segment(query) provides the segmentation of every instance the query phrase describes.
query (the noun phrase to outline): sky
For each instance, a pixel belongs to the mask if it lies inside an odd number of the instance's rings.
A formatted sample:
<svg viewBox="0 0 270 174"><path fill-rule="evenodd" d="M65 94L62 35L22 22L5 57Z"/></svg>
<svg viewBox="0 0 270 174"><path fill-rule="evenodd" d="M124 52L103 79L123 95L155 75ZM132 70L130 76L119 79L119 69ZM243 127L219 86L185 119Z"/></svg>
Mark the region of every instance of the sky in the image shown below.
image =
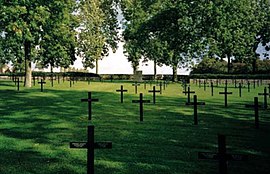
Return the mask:
<svg viewBox="0 0 270 174"><path fill-rule="evenodd" d="M99 61L99 74L133 74L133 70L130 62L128 62L127 58L123 53L123 43L121 42L117 51L114 54L111 50L108 57L103 58L103 60ZM141 70L143 74L154 74L154 65L153 61L150 61L146 63L140 62L139 69L140 70ZM157 74L172 74L172 68L167 66L157 67L157 68ZM80 58L78 58L75 62L73 67L81 69L83 68L83 66ZM189 74L189 72L184 69L178 69L178 74L180 75ZM95 69L90 69L89 72L95 73L97 69L93 68Z"/></svg>

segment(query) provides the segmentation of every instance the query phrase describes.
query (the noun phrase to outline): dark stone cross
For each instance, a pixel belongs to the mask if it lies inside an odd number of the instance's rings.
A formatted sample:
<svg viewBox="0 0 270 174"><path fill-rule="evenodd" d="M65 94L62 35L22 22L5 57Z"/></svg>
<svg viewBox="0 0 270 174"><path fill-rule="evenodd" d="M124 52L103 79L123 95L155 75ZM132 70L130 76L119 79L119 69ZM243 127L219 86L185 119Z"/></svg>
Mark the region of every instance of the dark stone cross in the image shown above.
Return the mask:
<svg viewBox="0 0 270 174"><path fill-rule="evenodd" d="M69 79L70 83L70 87L72 87L72 81L71 76ZM73 84L74 84L74 83L73 82Z"/></svg>
<svg viewBox="0 0 270 174"><path fill-rule="evenodd" d="M121 85L121 89L120 90L116 90L116 92L120 92L121 94L121 103L123 103L123 93L128 91L129 90L125 90L123 89L123 85Z"/></svg>
<svg viewBox="0 0 270 174"><path fill-rule="evenodd" d="M88 85L90 85L90 77L88 77L87 80L88 81Z"/></svg>
<svg viewBox="0 0 270 174"><path fill-rule="evenodd" d="M226 85L225 90L224 92L219 92L219 94L223 94L224 95L225 107L227 107L227 96L228 94L232 94L232 92L227 92L227 87Z"/></svg>
<svg viewBox="0 0 270 174"><path fill-rule="evenodd" d="M188 94L187 100L186 104L189 104L190 102L190 95L191 93L195 93L195 91L190 91L190 87L188 87L188 91L183 91L183 92L185 95Z"/></svg>
<svg viewBox="0 0 270 174"><path fill-rule="evenodd" d="M91 92L88 92L88 98L86 99L81 99L81 102L88 102L88 120L91 120L92 112L92 102L96 102L100 101L97 99L93 99L91 96Z"/></svg>
<svg viewBox="0 0 270 174"><path fill-rule="evenodd" d="M204 80L204 91L206 91L206 80Z"/></svg>
<svg viewBox="0 0 270 174"><path fill-rule="evenodd" d="M54 77L55 76L51 75L51 87L55 86L54 85Z"/></svg>
<svg viewBox="0 0 270 174"><path fill-rule="evenodd" d="M198 159L205 159L218 160L219 162L219 174L227 174L228 172L227 165L228 161L246 161L248 160L248 156L247 155L239 154L229 154L225 151L227 151L226 146L226 139L225 135L218 135L218 151L217 153L205 152L198 152Z"/></svg>
<svg viewBox="0 0 270 174"><path fill-rule="evenodd" d="M237 80L235 78L234 83L235 88L237 88Z"/></svg>
<svg viewBox="0 0 270 174"><path fill-rule="evenodd" d="M245 106L248 108L252 107L253 109L254 107L255 121L255 128L258 129L259 127L259 109L260 105L258 103L258 97L254 97L254 105L246 104Z"/></svg>
<svg viewBox="0 0 270 174"><path fill-rule="evenodd" d="M212 97L214 92L213 91L214 85L213 87L213 82L211 80L211 95Z"/></svg>
<svg viewBox="0 0 270 174"><path fill-rule="evenodd" d="M268 93L270 94L270 84L268 84ZM269 96L270 99L270 95Z"/></svg>
<svg viewBox="0 0 270 174"><path fill-rule="evenodd" d="M248 92L250 92L250 82L249 81L247 82L248 88Z"/></svg>
<svg viewBox="0 0 270 174"><path fill-rule="evenodd" d="M60 84L60 75L58 73L57 77L58 81L58 84Z"/></svg>
<svg viewBox="0 0 270 174"><path fill-rule="evenodd" d="M199 88L201 88L201 80L199 80Z"/></svg>
<svg viewBox="0 0 270 174"><path fill-rule="evenodd" d="M184 91L183 93L186 95L187 93L186 94L187 90L187 83L185 81L183 85Z"/></svg>
<svg viewBox="0 0 270 174"><path fill-rule="evenodd" d="M137 94L138 88L139 85L140 87L140 83L134 82L136 83L134 83L131 85L135 87L135 94Z"/></svg>
<svg viewBox="0 0 270 174"><path fill-rule="evenodd" d="M138 100L132 100L132 103L140 103L140 121L143 121L143 103L150 103L150 100L143 100L143 95L144 94L140 93L140 99Z"/></svg>
<svg viewBox="0 0 270 174"><path fill-rule="evenodd" d="M162 93L162 82L159 83L160 89L159 91L161 95Z"/></svg>
<svg viewBox="0 0 270 174"><path fill-rule="evenodd" d="M155 89L155 86L153 86L153 90L149 90L148 92L152 92L153 94L153 102L155 105L156 101L156 92L160 92L160 91Z"/></svg>
<svg viewBox="0 0 270 174"><path fill-rule="evenodd" d="M198 125L198 121L197 106L200 105L205 105L205 102L197 102L197 95L194 95L194 101L192 102L186 103L186 105L193 105L194 107L194 125Z"/></svg>
<svg viewBox="0 0 270 174"><path fill-rule="evenodd" d="M255 90L256 84L256 82L254 78L253 82L253 86Z"/></svg>
<svg viewBox="0 0 270 174"><path fill-rule="evenodd" d="M243 96L242 95L242 85L243 84L239 83L239 88L238 86L239 90L239 97Z"/></svg>
<svg viewBox="0 0 270 174"><path fill-rule="evenodd" d="M41 92L43 92L43 85L47 83L45 82L42 78L40 82L37 83L41 85Z"/></svg>
<svg viewBox="0 0 270 174"><path fill-rule="evenodd" d="M263 95L264 97L264 109L267 109L267 95L269 95L269 93L267 93L267 90L265 86L264 91L264 93L258 93L258 95Z"/></svg>
<svg viewBox="0 0 270 174"><path fill-rule="evenodd" d="M17 86L17 91L21 90L20 89L20 82L24 82L19 80L21 79L19 78L15 78L15 83Z"/></svg>
<svg viewBox="0 0 270 174"><path fill-rule="evenodd" d="M167 86L167 81L163 81L163 90L165 90Z"/></svg>
<svg viewBox="0 0 270 174"><path fill-rule="evenodd" d="M70 148L81 149L87 149L87 174L94 174L94 149L112 149L112 142L107 141L97 142L94 141L94 126L90 125L92 126L88 126L88 137L87 142L70 142Z"/></svg>
<svg viewBox="0 0 270 174"><path fill-rule="evenodd" d="M35 76L33 76L33 83L34 87L36 84L35 80L36 80Z"/></svg>

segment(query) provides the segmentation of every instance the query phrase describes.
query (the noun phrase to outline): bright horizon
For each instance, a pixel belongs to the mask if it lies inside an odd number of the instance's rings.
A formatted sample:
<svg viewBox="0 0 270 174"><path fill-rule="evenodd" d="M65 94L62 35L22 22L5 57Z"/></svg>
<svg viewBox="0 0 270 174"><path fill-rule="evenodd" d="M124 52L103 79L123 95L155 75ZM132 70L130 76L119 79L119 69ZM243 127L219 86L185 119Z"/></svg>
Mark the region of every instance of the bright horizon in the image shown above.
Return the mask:
<svg viewBox="0 0 270 174"><path fill-rule="evenodd" d="M113 53L110 49L109 55L108 57L104 57L103 59L99 61L99 74L133 74L133 70L130 62L128 62L127 57L124 55L123 50L123 43L119 43L119 47L115 53ZM154 74L154 63L153 61L149 61L143 64L141 60L140 62L139 66L139 70L141 70L143 74ZM161 67L157 66L157 74L172 74L172 68L168 66L163 66ZM80 69L84 68L83 67L82 63L81 58L77 58L77 59L74 63L73 67ZM181 75L185 75L190 73L184 69L178 69L177 74ZM94 68L92 69L88 69L89 72L95 73L96 69Z"/></svg>

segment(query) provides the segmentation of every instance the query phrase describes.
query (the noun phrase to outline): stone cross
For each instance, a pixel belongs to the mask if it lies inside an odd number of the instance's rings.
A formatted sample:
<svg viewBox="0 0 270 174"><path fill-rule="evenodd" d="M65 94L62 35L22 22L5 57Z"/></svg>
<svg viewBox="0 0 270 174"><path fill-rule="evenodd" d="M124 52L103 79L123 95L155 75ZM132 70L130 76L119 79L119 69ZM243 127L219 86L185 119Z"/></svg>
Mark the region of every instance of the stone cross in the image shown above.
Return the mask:
<svg viewBox="0 0 270 174"><path fill-rule="evenodd" d="M187 104L190 103L190 95L191 93L195 93L195 91L190 91L190 87L188 85L188 91L183 91L183 92L185 95L188 94L187 100Z"/></svg>
<svg viewBox="0 0 270 174"><path fill-rule="evenodd" d="M254 105L251 105L247 104L246 107L250 108L250 107L254 108L255 122L255 128L258 129L259 127L259 109L260 105L258 103L258 97L254 97Z"/></svg>
<svg viewBox="0 0 270 174"><path fill-rule="evenodd" d="M194 102L185 103L188 105L193 105L194 107L194 125L198 125L198 121L197 106L200 105L205 105L205 102L197 102L197 95L194 95Z"/></svg>
<svg viewBox="0 0 270 174"><path fill-rule="evenodd" d="M20 82L24 82L19 80L21 79L19 78L15 78L15 84L17 84L17 91L20 91Z"/></svg>
<svg viewBox="0 0 270 174"><path fill-rule="evenodd" d="M120 90L116 90L116 92L120 92L121 94L121 103L123 103L123 93L128 91L129 90L125 90L123 89L123 85L121 85L121 89Z"/></svg>
<svg viewBox="0 0 270 174"><path fill-rule="evenodd" d="M91 96L91 92L88 92L88 98L86 99L81 99L81 102L88 102L88 120L91 120L92 114L92 102L96 102L100 101L97 99L93 99Z"/></svg>
<svg viewBox="0 0 270 174"><path fill-rule="evenodd" d="M137 87L141 85L140 84L136 82L133 84L131 85L135 87L135 94L137 94L137 90L138 92Z"/></svg>
<svg viewBox="0 0 270 174"><path fill-rule="evenodd" d="M153 86L153 90L151 90L147 91L153 93L153 102L155 105L156 101L156 92L160 92L160 91L155 89L155 86Z"/></svg>
<svg viewBox="0 0 270 174"><path fill-rule="evenodd" d="M94 174L94 149L111 149L112 147L112 142L105 141L99 142L95 142L94 139L94 126L88 126L88 138L87 142L70 142L70 148L81 149L87 149L87 174Z"/></svg>
<svg viewBox="0 0 270 174"><path fill-rule="evenodd" d="M242 85L243 84L239 83L239 97L243 96L242 95L242 91L241 93L242 89Z"/></svg>
<svg viewBox="0 0 270 174"><path fill-rule="evenodd" d="M225 103L225 107L227 107L227 96L228 94L232 94L232 92L227 92L227 86L226 84L225 91L223 92L219 92L219 94L223 94L225 98L224 99Z"/></svg>
<svg viewBox="0 0 270 174"><path fill-rule="evenodd" d="M143 119L143 104L146 103L150 103L150 100L143 100L143 95L144 94L140 93L140 99L138 100L132 100L132 103L140 103L140 120L142 123Z"/></svg>
<svg viewBox="0 0 270 174"><path fill-rule="evenodd" d="M211 80L211 95L212 97L214 92L213 91L214 85L213 87L213 82Z"/></svg>
<svg viewBox="0 0 270 174"><path fill-rule="evenodd" d="M263 95L264 97L264 109L267 109L267 95L269 95L269 93L267 93L267 90L265 86L264 91L264 93L258 93L258 95Z"/></svg>
<svg viewBox="0 0 270 174"><path fill-rule="evenodd" d="M226 146L226 139L225 135L218 135L218 151L217 153L205 152L198 152L198 158L201 159L205 159L218 160L219 162L219 174L228 174L227 164L229 160L234 161L246 161L248 160L248 156L247 155L237 154L229 154L225 151L227 151Z"/></svg>
<svg viewBox="0 0 270 174"><path fill-rule="evenodd" d="M44 81L43 80L43 79L40 80L42 81L37 83L41 85L41 92L43 92L43 85L47 83Z"/></svg>

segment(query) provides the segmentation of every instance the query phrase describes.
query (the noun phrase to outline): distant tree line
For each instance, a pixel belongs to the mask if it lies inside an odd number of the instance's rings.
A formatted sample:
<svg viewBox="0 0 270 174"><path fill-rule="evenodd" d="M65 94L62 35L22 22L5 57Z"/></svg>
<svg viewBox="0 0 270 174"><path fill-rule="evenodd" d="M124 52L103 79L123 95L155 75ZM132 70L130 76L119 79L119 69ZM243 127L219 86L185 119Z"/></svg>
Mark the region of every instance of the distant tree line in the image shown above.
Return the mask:
<svg viewBox="0 0 270 174"><path fill-rule="evenodd" d="M195 65L191 68L191 70L190 74L227 74L227 70L228 62L226 61L215 58L204 58L201 62ZM253 64L242 62L236 62L234 59L231 64L231 74L253 74ZM270 61L269 59L265 59L261 60L262 59L257 59L255 64L256 74L270 74Z"/></svg>

